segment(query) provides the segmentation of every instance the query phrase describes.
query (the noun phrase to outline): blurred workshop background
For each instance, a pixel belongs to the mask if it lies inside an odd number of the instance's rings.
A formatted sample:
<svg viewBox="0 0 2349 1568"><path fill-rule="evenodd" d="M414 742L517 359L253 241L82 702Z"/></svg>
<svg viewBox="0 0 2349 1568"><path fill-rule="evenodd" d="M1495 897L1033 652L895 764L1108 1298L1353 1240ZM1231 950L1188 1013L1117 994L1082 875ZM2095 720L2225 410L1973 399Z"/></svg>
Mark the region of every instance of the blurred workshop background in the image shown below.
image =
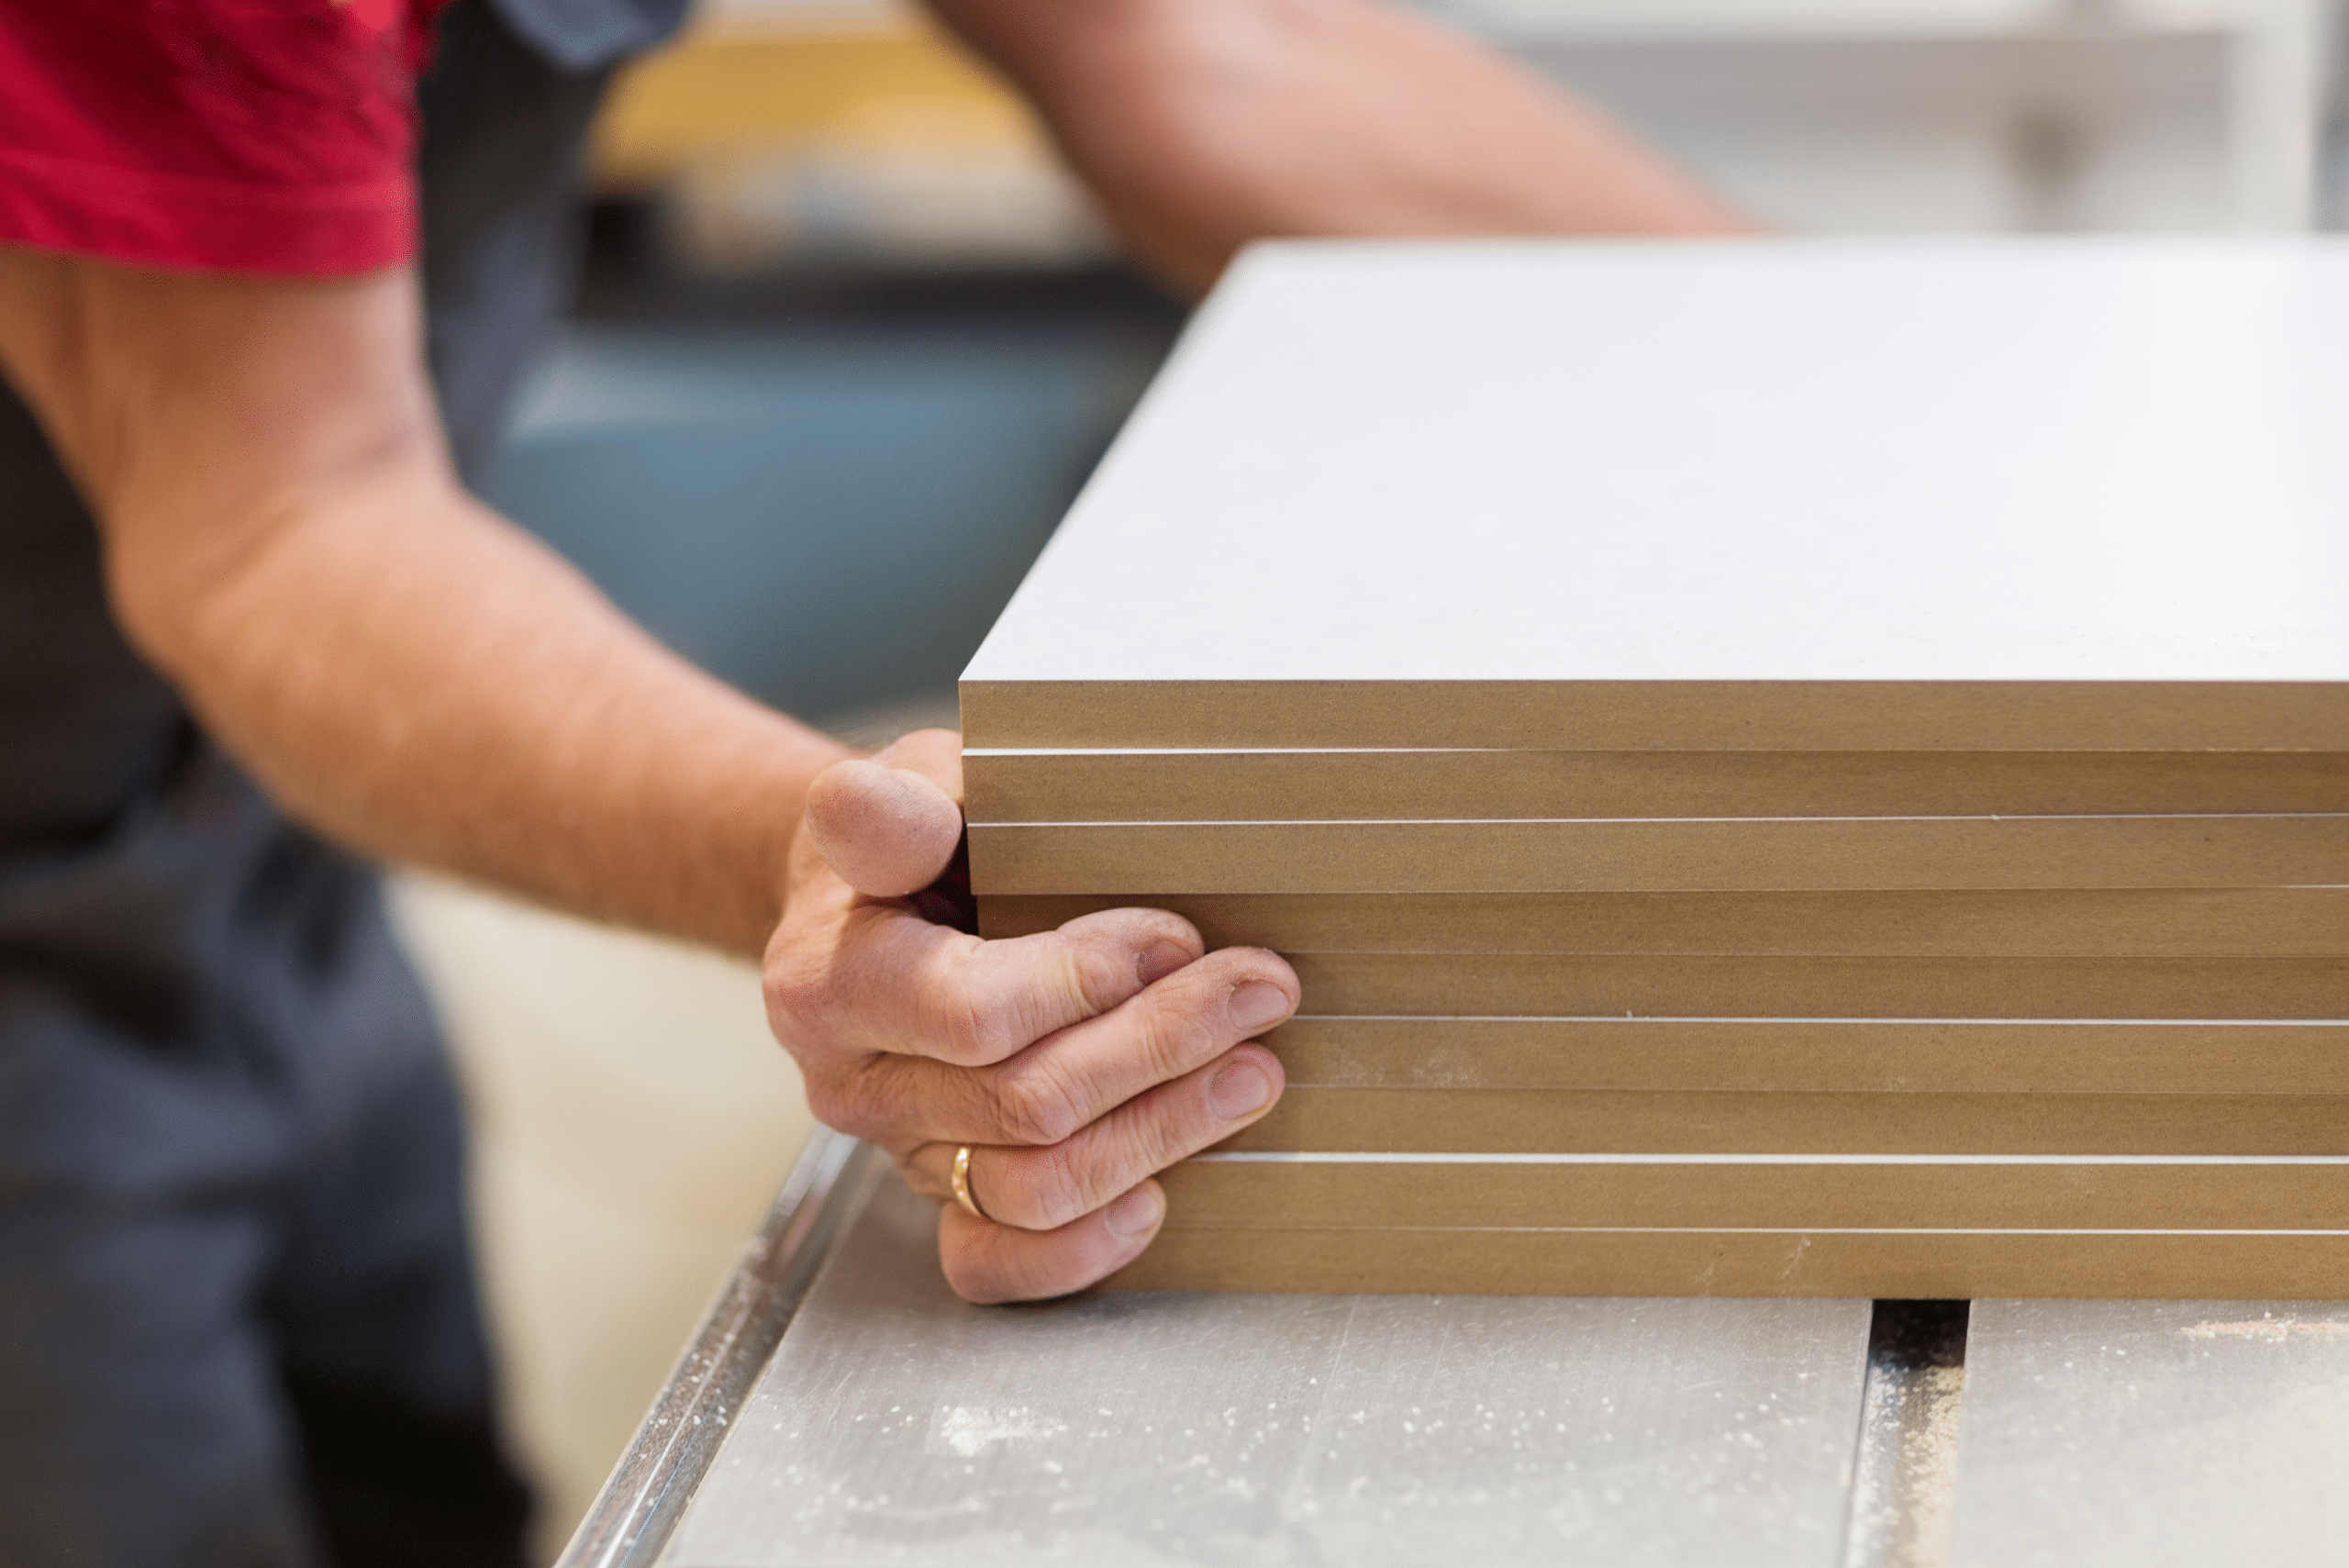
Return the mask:
<svg viewBox="0 0 2349 1568"><path fill-rule="evenodd" d="M559 547L670 644L761 697L860 738L953 720L952 681L1181 328L1182 305L1125 268L1023 109L901 6L884 0L703 0L681 41L622 77L594 148L588 270L573 317L536 373L489 490L494 502ZM1592 97L1766 220L1794 232L2289 230L2336 224L2348 202L2334 97L2344 31L2331 0L1439 0L1431 8ZM808 1129L794 1071L768 1037L748 967L409 876L395 888L401 921L450 1020L478 1127L475 1207L521 1444L544 1489L543 1552L551 1558L596 1492Z"/></svg>

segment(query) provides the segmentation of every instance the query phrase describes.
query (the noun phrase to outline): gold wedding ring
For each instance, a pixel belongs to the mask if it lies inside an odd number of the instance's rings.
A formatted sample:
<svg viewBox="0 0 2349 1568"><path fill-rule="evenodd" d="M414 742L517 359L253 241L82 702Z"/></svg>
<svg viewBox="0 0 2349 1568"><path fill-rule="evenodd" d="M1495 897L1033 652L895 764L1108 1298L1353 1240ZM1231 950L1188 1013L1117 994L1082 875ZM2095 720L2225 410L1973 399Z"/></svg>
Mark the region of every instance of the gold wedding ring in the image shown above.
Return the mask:
<svg viewBox="0 0 2349 1568"><path fill-rule="evenodd" d="M969 1173L973 1150L969 1145L958 1147L952 1165L951 1183L955 1200L960 1207L971 1215L983 1220L988 1219L976 1204L971 1190Z"/></svg>

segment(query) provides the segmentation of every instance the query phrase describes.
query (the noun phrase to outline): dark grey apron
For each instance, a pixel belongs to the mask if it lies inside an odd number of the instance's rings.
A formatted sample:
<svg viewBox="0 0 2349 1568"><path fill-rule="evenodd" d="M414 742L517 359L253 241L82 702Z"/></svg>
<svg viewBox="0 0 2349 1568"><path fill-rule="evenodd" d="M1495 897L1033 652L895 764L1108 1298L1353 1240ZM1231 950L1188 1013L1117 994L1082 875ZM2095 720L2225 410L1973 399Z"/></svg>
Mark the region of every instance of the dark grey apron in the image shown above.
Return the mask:
<svg viewBox="0 0 2349 1568"><path fill-rule="evenodd" d="M461 1204L461 1121L424 995L391 943L372 870L279 817L125 643L106 613L95 528L20 402L0 385L0 1553L13 1568L273 1568L281 1564L518 1564L528 1501L499 1457ZM575 161L612 60L666 33L683 0L466 0L445 16L420 149L430 361L461 466L473 477L494 447L505 397L568 284Z"/></svg>

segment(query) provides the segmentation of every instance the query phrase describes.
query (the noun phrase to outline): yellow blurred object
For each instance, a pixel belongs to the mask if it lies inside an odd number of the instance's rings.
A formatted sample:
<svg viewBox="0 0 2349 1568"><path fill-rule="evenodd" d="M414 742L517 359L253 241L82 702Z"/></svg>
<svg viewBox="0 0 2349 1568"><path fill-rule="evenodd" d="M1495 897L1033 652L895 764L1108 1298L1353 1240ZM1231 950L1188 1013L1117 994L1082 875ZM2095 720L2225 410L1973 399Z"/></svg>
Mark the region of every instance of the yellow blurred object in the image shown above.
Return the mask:
<svg viewBox="0 0 2349 1568"><path fill-rule="evenodd" d="M597 127L591 152L592 181L607 193L644 189L697 166L725 162L793 145L893 142L912 132L974 148L1041 147L1042 138L1026 107L948 42L921 26L884 22L856 26L757 30L717 28L690 31L673 47L629 65L616 83Z"/></svg>

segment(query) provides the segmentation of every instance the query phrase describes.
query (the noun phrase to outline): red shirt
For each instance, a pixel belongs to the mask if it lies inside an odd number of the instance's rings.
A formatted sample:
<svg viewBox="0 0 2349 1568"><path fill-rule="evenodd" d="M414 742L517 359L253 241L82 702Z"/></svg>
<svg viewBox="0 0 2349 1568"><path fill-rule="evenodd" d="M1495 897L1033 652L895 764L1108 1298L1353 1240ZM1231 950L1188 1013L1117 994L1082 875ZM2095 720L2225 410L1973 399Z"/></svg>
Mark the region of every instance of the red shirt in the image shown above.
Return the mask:
<svg viewBox="0 0 2349 1568"><path fill-rule="evenodd" d="M0 241L158 267L289 274L334 274L367 271L408 259L416 250L414 81L429 50L429 20L438 0L0 0Z"/></svg>

